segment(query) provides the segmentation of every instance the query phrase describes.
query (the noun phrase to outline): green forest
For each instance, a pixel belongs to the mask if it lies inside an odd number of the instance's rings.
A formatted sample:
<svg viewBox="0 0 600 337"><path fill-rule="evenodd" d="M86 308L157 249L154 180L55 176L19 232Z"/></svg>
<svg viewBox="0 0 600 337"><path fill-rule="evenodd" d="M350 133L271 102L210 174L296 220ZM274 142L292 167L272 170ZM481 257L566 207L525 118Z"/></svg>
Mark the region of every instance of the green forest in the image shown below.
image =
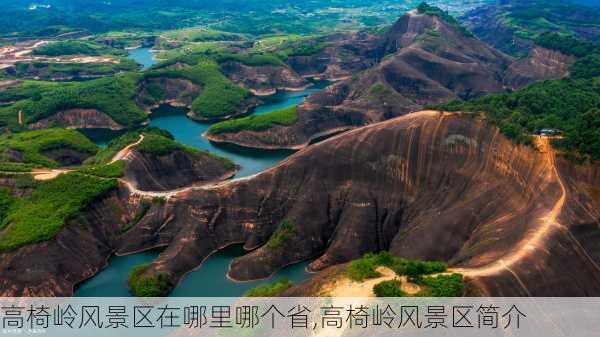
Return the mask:
<svg viewBox="0 0 600 337"><path fill-rule="evenodd" d="M460 101L455 101L435 107L442 110L483 113L491 121L497 125L504 134L520 143L530 143L532 134L538 130L545 128L551 128L559 130L563 133L564 137L559 143L563 148L576 151L583 155L597 160L600 159L600 90L600 77L589 79L567 79L537 82L517 92L506 94L492 95L466 102Z"/></svg>

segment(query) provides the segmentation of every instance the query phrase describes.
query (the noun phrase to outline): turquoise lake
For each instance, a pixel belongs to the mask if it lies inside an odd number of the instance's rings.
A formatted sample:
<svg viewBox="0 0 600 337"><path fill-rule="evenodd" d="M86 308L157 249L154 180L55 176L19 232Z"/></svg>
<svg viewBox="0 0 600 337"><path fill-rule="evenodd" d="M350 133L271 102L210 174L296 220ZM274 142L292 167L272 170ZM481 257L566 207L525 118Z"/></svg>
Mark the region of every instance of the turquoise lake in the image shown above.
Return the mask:
<svg viewBox="0 0 600 337"><path fill-rule="evenodd" d="M157 63L157 61L154 56L154 53L152 52L152 48L148 48L140 47L141 48L130 49L128 53L128 58L133 60L142 65L142 70L148 69L148 68Z"/></svg>
<svg viewBox="0 0 600 337"><path fill-rule="evenodd" d="M248 176L266 170L291 154L293 151L266 151L242 149L232 146L218 146L204 139L202 135L211 124L197 122L187 118L185 109L162 106L154 111L150 119L150 125L167 130L181 143L224 156L232 160L241 167L236 177ZM286 277L295 283L304 280L310 276L304 269L310 261L295 264L282 269L269 279L249 282L234 282L226 278L226 273L232 260L245 253L240 245L233 245L215 253L205 260L199 268L187 274L170 296L239 296L249 289L263 283L269 283L281 277ZM95 276L76 287L75 296L130 296L127 284L127 275L134 265L151 262L159 255L160 251L150 251L126 256L113 256L109 261L109 265ZM313 86L303 91L291 92L279 92L274 95L260 98L265 103L252 110L252 114L260 114L299 104L303 101L306 96L325 87L328 82L315 82ZM111 138L115 137L118 133L95 130L89 130L85 133L99 145L105 146Z"/></svg>

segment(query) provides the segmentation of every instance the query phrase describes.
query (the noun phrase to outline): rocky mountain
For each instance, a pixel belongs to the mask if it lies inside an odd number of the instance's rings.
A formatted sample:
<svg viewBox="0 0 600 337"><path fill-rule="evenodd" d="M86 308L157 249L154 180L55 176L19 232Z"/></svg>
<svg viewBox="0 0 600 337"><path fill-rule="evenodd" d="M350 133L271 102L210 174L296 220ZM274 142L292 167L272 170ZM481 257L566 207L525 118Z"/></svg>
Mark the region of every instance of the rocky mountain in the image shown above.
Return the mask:
<svg viewBox="0 0 600 337"><path fill-rule="evenodd" d="M484 41L505 52L516 55L526 55L533 46L533 41L538 34L550 31L565 33L587 41L600 42L600 24L598 17L600 10L596 7L590 7L590 3L582 2L578 5L573 1L534 0L529 1L504 0L491 2L467 12L460 19L472 32Z"/></svg>
<svg viewBox="0 0 600 337"><path fill-rule="evenodd" d="M328 35L318 38L314 43L323 47L316 52L305 55L292 55L287 58L287 64L299 74L305 77L313 77L332 81L336 81L348 78L357 73L373 66L377 60L377 46L379 39L377 35L364 32L349 32Z"/></svg>
<svg viewBox="0 0 600 337"><path fill-rule="evenodd" d="M298 121L292 125L273 127L266 131L247 131L209 135L212 141L227 142L245 146L263 148L297 148L307 145L312 139L331 133L388 119L421 109L426 105L440 103L455 98L469 98L506 90L503 80L505 72L514 59L490 47L467 32L456 23L438 15L415 11L403 15L390 30L376 41L371 41L371 55L379 61L372 67L309 97L305 103L298 108Z"/></svg>
<svg viewBox="0 0 600 337"><path fill-rule="evenodd" d="M144 272L146 277L166 276L171 287L215 250L242 241L249 253L233 261L228 274L233 279L246 280L266 277L288 264L314 258L309 268L318 271L358 257L369 251L387 250L405 258L443 260L466 277L468 294L506 295L597 296L600 292L600 272L596 267L600 257L598 239L600 170L593 164L576 164L555 153L544 138L538 139L538 149L516 145L483 120L475 116L426 111L408 115L348 132L302 150L273 168L253 177L164 195L169 198L163 203L153 203L135 226L120 235L122 228L132 219L144 194L132 194L124 186L96 203L76 219L72 219L54 239L0 254L1 295L70 295L74 285L99 271L111 253L126 254L160 246L167 247Z"/></svg>
<svg viewBox="0 0 600 337"><path fill-rule="evenodd" d="M129 155L124 167L124 176L128 181L132 181L135 188L144 191L161 191L172 190L192 185L196 185L219 181L232 177L238 169L234 164L222 158L201 152L194 152L184 149L178 149L162 154L141 151L133 149Z"/></svg>
<svg viewBox="0 0 600 337"><path fill-rule="evenodd" d="M530 51L528 56L511 64L506 73L505 78L505 84L513 88L518 89L523 87L536 81L543 80L559 79L567 76L571 65L577 60L572 56L565 55L560 52L537 46L535 46Z"/></svg>
<svg viewBox="0 0 600 337"><path fill-rule="evenodd" d="M275 94L277 90L300 90L305 88L310 84L290 67L279 65L264 65L252 66L246 65L240 62L228 61L220 65L221 71L231 80L242 87L247 89L257 96L262 96Z"/></svg>

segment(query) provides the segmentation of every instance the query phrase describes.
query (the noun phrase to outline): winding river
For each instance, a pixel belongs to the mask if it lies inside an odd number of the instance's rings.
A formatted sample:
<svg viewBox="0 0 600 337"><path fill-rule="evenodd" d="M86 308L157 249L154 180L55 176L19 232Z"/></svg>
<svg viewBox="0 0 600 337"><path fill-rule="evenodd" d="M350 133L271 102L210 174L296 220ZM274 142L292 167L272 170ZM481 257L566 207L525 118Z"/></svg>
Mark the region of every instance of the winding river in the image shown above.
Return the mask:
<svg viewBox="0 0 600 337"><path fill-rule="evenodd" d="M184 109L167 106L160 106L153 113L149 124L169 131L179 142L229 158L242 167L236 177L248 176L262 171L274 165L292 153L291 151L265 151L242 149L231 146L218 146L201 137L211 124L193 121L186 117ZM286 267L269 279L249 282L234 282L226 278L226 273L232 260L236 257L243 255L244 251L240 245L232 245L208 257L199 268L187 274L170 296L239 296L249 289L257 285L270 282L281 277L286 277L294 282L302 281L310 275L304 270L308 262L300 263ZM126 256L113 256L109 261L108 266L92 278L79 285L75 291L75 296L130 296L127 284L127 277L132 267L138 264L151 262L159 255L160 251L150 251ZM299 104L308 95L325 87L328 82L315 82L313 86L303 91L279 92L274 95L261 98L264 103L254 109L252 114L260 114ZM98 145L105 145L112 134L92 133L87 133Z"/></svg>

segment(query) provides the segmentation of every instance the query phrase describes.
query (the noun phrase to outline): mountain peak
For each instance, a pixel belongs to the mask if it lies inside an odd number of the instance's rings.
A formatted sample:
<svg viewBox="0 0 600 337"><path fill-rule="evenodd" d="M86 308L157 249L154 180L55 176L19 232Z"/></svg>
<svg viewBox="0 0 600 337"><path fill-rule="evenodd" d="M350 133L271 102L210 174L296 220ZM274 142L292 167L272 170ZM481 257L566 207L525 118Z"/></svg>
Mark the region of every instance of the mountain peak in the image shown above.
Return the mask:
<svg viewBox="0 0 600 337"><path fill-rule="evenodd" d="M453 40L474 37L471 33L459 23L456 19L446 12L439 8L431 6L424 2L416 8L406 13L398 19L385 35L381 49L382 56L392 53L413 43L420 37L427 33L434 32L434 35L439 37L439 39L449 41Z"/></svg>

